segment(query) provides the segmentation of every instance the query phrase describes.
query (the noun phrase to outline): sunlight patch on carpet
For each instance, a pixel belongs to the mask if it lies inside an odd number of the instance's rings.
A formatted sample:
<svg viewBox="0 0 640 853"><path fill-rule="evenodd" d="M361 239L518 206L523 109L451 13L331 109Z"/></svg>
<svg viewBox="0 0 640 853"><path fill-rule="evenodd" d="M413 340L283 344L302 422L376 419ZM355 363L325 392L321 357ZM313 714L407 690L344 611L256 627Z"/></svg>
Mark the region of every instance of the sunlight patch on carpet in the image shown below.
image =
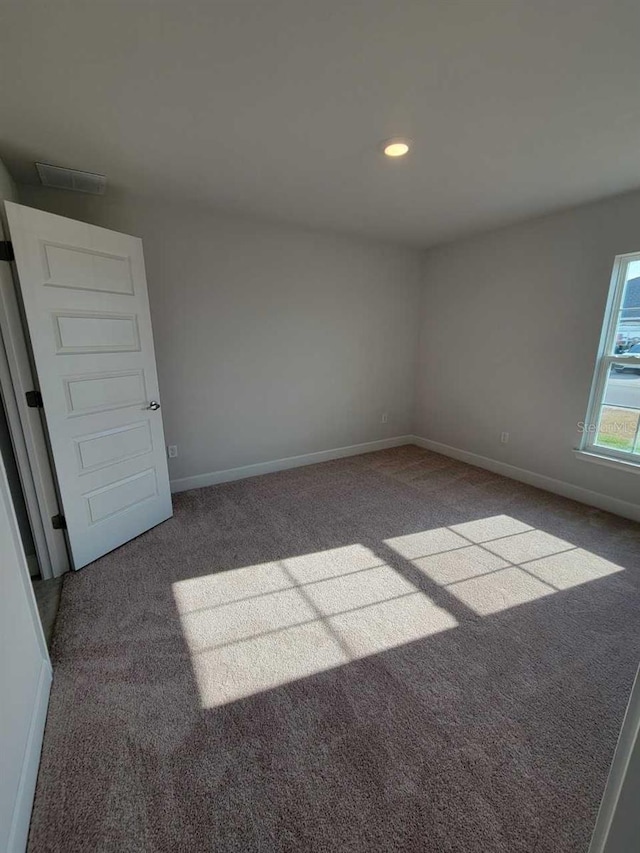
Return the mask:
<svg viewBox="0 0 640 853"><path fill-rule="evenodd" d="M366 547L358 544L176 582L173 592L204 708L221 705L406 644L455 627L458 621L445 610L435 605L426 595Z"/></svg>
<svg viewBox="0 0 640 853"><path fill-rule="evenodd" d="M204 708L216 707L455 628L458 620L406 577L361 543L219 572L174 583L173 592ZM618 566L564 540L502 514L454 526L421 531L384 540L384 544L473 613L483 617L522 605L623 570Z"/></svg>
<svg viewBox="0 0 640 853"><path fill-rule="evenodd" d="M622 571L621 567L571 543L505 515L499 515L464 523L385 540L385 544L408 560L432 581L445 588L463 604L478 615L485 616L537 600L564 590Z"/></svg>

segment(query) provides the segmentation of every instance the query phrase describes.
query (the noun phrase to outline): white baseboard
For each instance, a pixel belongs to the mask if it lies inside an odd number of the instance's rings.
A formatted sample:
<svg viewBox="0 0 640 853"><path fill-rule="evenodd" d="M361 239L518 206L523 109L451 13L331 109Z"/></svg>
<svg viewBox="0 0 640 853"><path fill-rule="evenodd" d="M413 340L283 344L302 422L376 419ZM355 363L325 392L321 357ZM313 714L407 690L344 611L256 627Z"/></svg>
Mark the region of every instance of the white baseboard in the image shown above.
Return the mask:
<svg viewBox="0 0 640 853"><path fill-rule="evenodd" d="M288 469L409 444L415 445L571 499L640 522L640 505L635 504L584 488L493 459L415 435L404 435L349 446L264 462L177 479L171 481L171 491L175 493Z"/></svg>
<svg viewBox="0 0 640 853"><path fill-rule="evenodd" d="M539 488L635 521L640 521L640 505L619 499L521 468L432 440L417 436L411 436L412 443L418 446Z"/></svg>
<svg viewBox="0 0 640 853"><path fill-rule="evenodd" d="M36 695L33 707L22 769L16 795L7 849L9 853L24 853L26 848L43 738L52 678L51 666L47 660L42 660Z"/></svg>
<svg viewBox="0 0 640 853"><path fill-rule="evenodd" d="M223 483L279 471L366 453L413 443L415 438L410 435L405 435L322 451L265 462L171 480L171 491L174 493Z"/></svg>

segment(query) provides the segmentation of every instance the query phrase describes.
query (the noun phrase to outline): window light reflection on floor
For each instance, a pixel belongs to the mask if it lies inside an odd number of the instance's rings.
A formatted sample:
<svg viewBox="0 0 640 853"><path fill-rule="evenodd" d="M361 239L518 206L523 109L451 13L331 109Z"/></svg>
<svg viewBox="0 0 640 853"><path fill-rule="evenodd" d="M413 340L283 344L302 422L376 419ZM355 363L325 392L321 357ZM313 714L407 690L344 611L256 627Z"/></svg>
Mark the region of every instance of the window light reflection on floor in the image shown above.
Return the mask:
<svg viewBox="0 0 640 853"><path fill-rule="evenodd" d="M620 571L621 567L588 551L543 531L535 529L506 515L503 515L385 540L386 544L402 556L410 560L415 567L440 586L444 587L463 604L481 616L493 614Z"/></svg>
<svg viewBox="0 0 640 853"><path fill-rule="evenodd" d="M417 640L456 626L457 621L366 547L358 544L181 581L174 584L173 591L185 638L189 648L204 707L217 706Z"/></svg>
<svg viewBox="0 0 640 853"><path fill-rule="evenodd" d="M455 628L458 620L371 549L357 543L342 547L219 572L174 583L173 593L198 684L203 707L215 707ZM619 566L563 540L503 515L384 540L382 548L388 548L474 613L484 617L623 570Z"/></svg>

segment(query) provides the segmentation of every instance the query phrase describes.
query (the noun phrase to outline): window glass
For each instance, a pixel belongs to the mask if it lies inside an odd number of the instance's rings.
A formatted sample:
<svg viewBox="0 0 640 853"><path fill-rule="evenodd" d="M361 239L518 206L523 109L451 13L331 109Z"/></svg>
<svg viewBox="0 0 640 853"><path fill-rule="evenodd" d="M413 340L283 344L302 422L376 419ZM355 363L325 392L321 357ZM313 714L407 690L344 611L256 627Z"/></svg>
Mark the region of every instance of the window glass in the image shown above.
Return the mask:
<svg viewBox="0 0 640 853"><path fill-rule="evenodd" d="M640 260L635 260L627 263L623 293L616 321L616 333L615 333L613 354L629 352L630 348L640 344Z"/></svg>
<svg viewBox="0 0 640 853"><path fill-rule="evenodd" d="M640 453L640 369L629 368L625 365L614 364L611 368L606 383L603 398L603 404L600 408L595 442L597 446L632 454Z"/></svg>

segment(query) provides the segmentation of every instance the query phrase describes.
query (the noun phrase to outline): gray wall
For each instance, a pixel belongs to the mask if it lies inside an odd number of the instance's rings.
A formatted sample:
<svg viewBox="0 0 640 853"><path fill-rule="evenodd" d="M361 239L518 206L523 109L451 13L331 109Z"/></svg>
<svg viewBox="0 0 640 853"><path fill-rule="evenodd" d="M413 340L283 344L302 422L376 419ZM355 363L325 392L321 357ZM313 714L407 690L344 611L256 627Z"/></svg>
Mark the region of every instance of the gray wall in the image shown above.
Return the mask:
<svg viewBox="0 0 640 853"><path fill-rule="evenodd" d="M415 432L421 436L627 501L640 504L640 482L636 475L576 459L571 451L579 442L578 422L584 421L615 254L640 251L640 193L633 193L534 220L433 250L427 255L417 378ZM500 445L500 432L510 431L510 444Z"/></svg>
<svg viewBox="0 0 640 853"><path fill-rule="evenodd" d="M169 461L172 479L410 433L412 425L422 257L409 250L278 225L159 202L109 199L26 187L20 189L22 203L133 234L143 238L167 444L179 445L179 458ZM381 424L382 412L389 412L388 423Z"/></svg>
<svg viewBox="0 0 640 853"><path fill-rule="evenodd" d="M23 203L142 236L144 240L167 441L179 445L179 458L170 462L172 479L413 432L418 435L636 504L640 503L637 475L575 459L572 449L579 443L578 423L584 419L614 255L639 249L640 193L630 194L506 228L418 255L412 251L159 202L93 197L22 186ZM500 445L500 432L510 432L510 444ZM381 412L389 411L389 423L380 424Z"/></svg>

